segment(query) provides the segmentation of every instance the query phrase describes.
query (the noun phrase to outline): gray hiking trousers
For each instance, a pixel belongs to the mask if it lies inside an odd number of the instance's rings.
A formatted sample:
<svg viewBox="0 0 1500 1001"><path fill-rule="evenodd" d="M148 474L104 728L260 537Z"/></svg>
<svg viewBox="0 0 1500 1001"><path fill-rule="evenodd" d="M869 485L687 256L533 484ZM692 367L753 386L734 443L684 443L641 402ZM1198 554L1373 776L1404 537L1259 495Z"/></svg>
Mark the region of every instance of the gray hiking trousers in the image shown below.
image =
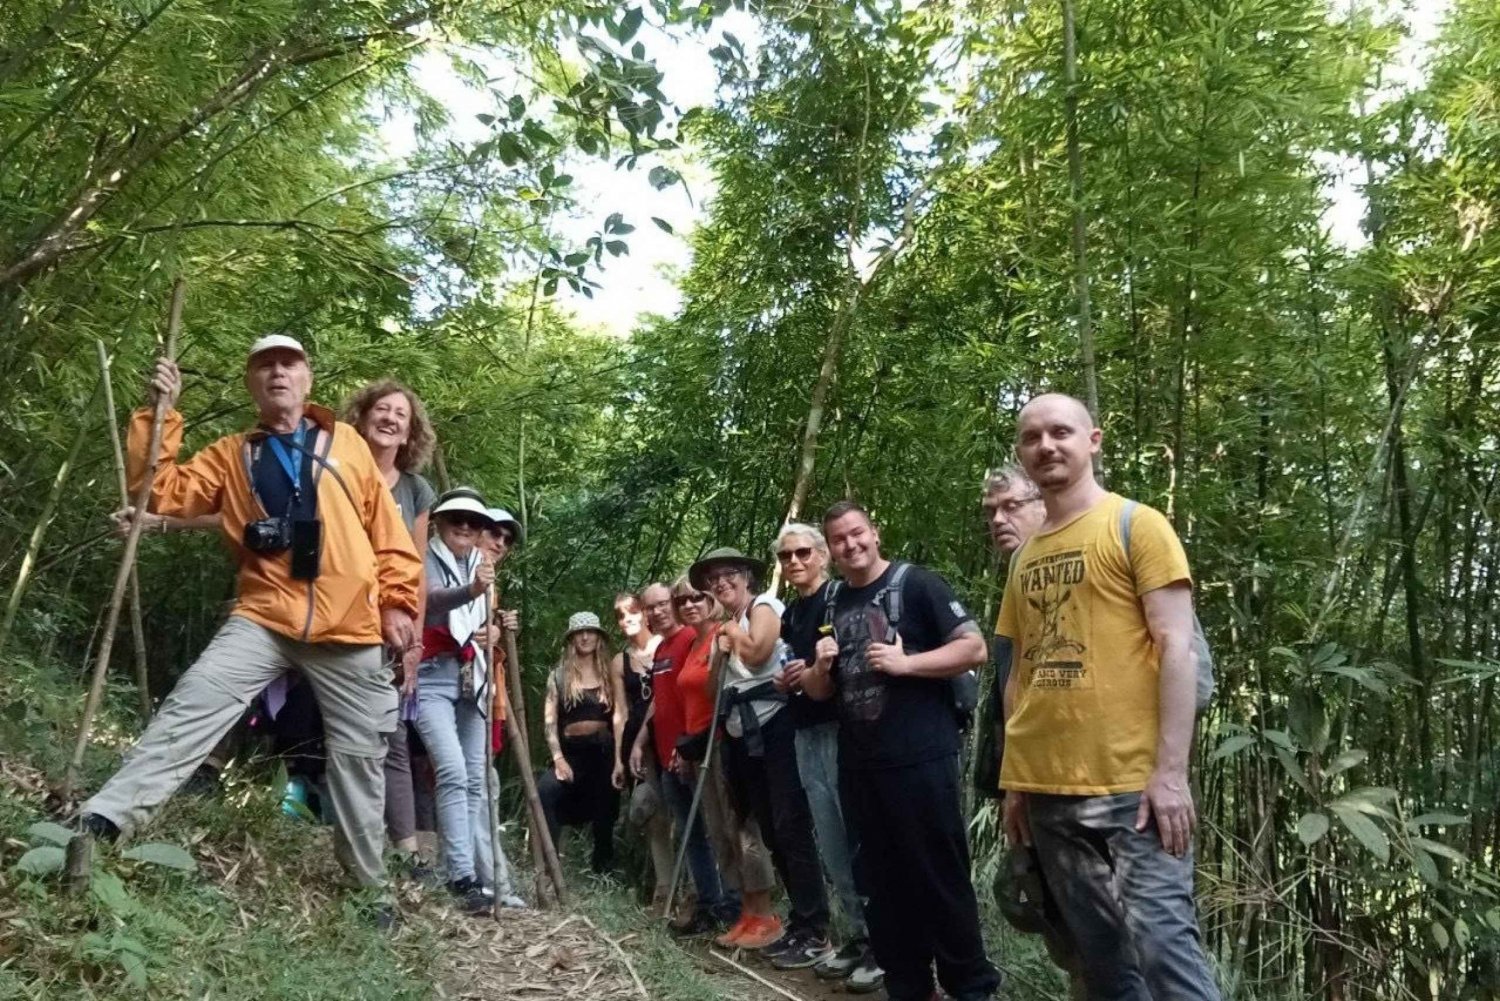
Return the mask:
<svg viewBox="0 0 1500 1001"><path fill-rule="evenodd" d="M1086 797L1028 794L1027 799L1030 828L1049 890L1057 904L1080 958L1080 969L1090 1001L1219 1001L1220 996L1203 949L1193 892L1194 871L1191 852L1179 859L1164 851L1154 825L1139 833L1134 828L1141 793Z"/></svg>
<svg viewBox="0 0 1500 1001"><path fill-rule="evenodd" d="M392 686L392 672L379 645L311 644L298 642L239 616L231 616L189 670L181 677L115 775L81 809L111 819L126 835L143 824L184 783L259 693L285 671L296 667L311 685L323 717L328 758L327 775L336 818L335 849L339 860L363 886L384 886L385 872L382 856L385 736L397 726L397 692Z"/></svg>

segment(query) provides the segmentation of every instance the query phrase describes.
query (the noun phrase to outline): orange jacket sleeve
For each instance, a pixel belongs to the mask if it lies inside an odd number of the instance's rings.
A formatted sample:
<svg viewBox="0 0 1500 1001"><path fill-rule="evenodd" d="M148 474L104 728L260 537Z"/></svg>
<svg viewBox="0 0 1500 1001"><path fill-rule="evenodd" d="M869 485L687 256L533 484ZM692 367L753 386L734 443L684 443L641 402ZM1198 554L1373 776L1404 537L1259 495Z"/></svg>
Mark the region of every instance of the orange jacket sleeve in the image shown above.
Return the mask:
<svg viewBox="0 0 1500 1001"><path fill-rule="evenodd" d="M221 510L223 490L230 463L236 460L233 438L220 439L182 464L178 462L177 456L182 444L184 422L181 413L174 409L166 412L155 475L153 479L149 510L157 514L186 518L215 513ZM127 475L130 493L133 498L145 479L154 409L142 407L132 413L127 438Z"/></svg>

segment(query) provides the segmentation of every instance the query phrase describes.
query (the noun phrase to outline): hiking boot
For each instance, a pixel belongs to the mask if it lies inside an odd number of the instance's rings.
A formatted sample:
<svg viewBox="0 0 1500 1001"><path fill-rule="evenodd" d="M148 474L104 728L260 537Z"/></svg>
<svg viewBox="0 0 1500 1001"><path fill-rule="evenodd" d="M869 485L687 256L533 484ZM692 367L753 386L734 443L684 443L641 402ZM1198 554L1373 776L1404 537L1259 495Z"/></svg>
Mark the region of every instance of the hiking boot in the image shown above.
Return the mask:
<svg viewBox="0 0 1500 1001"><path fill-rule="evenodd" d="M759 950L781 938L785 932L782 923L774 914L764 916L752 916L746 929L734 942L735 947L748 950Z"/></svg>
<svg viewBox="0 0 1500 1001"><path fill-rule="evenodd" d="M814 973L818 978L825 980L842 980L848 977L864 958L868 947L864 940L855 940L847 944L826 958L815 966Z"/></svg>
<svg viewBox="0 0 1500 1001"><path fill-rule="evenodd" d="M402 921L401 913L393 903L380 903L375 906L372 913L373 926L383 934L393 934L400 929Z"/></svg>
<svg viewBox="0 0 1500 1001"><path fill-rule="evenodd" d="M73 826L81 833L89 835L97 840L112 843L120 837L121 830L113 821L101 815L92 813L78 815Z"/></svg>
<svg viewBox="0 0 1500 1001"><path fill-rule="evenodd" d="M881 989L884 984L884 975L882 969L876 964L872 950L867 948L858 963L851 971L844 983L846 992L858 994L872 993Z"/></svg>
<svg viewBox="0 0 1500 1001"><path fill-rule="evenodd" d="M447 885L449 892L454 896L461 910L472 915L488 914L492 905L492 898L485 893L483 888L474 877L467 877L459 880L450 881Z"/></svg>
<svg viewBox="0 0 1500 1001"><path fill-rule="evenodd" d="M217 794L220 783L220 769L206 762L198 766L180 790L186 795L208 798Z"/></svg>
<svg viewBox="0 0 1500 1001"><path fill-rule="evenodd" d="M670 934L679 938L696 938L717 932L724 928L724 924L707 911L695 911L686 922L672 922L669 927Z"/></svg>
<svg viewBox="0 0 1500 1001"><path fill-rule="evenodd" d="M835 953L828 938L805 932L793 936L794 942L771 956L771 965L778 970L794 970L814 967Z"/></svg>

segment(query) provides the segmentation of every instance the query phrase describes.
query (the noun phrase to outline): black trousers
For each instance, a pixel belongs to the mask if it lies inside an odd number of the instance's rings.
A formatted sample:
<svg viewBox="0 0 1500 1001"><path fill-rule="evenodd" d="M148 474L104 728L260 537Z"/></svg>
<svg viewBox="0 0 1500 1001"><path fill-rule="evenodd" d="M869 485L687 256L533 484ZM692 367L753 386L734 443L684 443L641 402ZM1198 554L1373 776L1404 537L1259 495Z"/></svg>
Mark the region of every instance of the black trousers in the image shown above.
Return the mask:
<svg viewBox="0 0 1500 1001"><path fill-rule="evenodd" d="M573 780L568 783L559 782L552 768L544 769L538 776L538 793L554 845L561 849L561 830L563 826L591 825L593 834L592 869L597 872L609 871L614 861L614 829L619 810L619 792L613 787L614 743L612 734L605 731L581 737L561 737L560 742L564 757L573 772Z"/></svg>
<svg viewBox="0 0 1500 1001"><path fill-rule="evenodd" d="M788 932L803 932L826 938L830 919L829 902L813 828L812 816L796 763L795 730L784 708L760 727L765 754L761 757L750 756L744 738L726 740L726 766L731 792L741 813L755 818L772 856L773 865L787 892L790 904Z"/></svg>
<svg viewBox="0 0 1500 1001"><path fill-rule="evenodd" d="M926 1001L933 992L932 966L935 962L938 982L955 1001L980 1001L994 996L1002 977L985 955L976 897L970 878L970 860L960 796L960 770L957 755L897 768L841 771L841 795L854 849L854 872L858 890L867 899L866 918L876 961L885 972L885 984L891 1001Z"/></svg>

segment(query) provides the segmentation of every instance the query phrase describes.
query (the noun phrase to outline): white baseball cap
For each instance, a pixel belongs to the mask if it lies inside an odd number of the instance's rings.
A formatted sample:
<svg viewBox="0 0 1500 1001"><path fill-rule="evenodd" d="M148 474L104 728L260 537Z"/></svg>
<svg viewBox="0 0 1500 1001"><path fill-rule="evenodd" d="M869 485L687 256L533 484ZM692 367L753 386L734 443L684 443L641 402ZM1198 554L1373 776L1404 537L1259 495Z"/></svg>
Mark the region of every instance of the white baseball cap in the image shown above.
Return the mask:
<svg viewBox="0 0 1500 1001"><path fill-rule="evenodd" d="M281 334L270 334L261 337L252 344L247 355L247 363L258 354L268 350L277 349L283 349L293 351L306 360L308 355L300 342L289 336Z"/></svg>

